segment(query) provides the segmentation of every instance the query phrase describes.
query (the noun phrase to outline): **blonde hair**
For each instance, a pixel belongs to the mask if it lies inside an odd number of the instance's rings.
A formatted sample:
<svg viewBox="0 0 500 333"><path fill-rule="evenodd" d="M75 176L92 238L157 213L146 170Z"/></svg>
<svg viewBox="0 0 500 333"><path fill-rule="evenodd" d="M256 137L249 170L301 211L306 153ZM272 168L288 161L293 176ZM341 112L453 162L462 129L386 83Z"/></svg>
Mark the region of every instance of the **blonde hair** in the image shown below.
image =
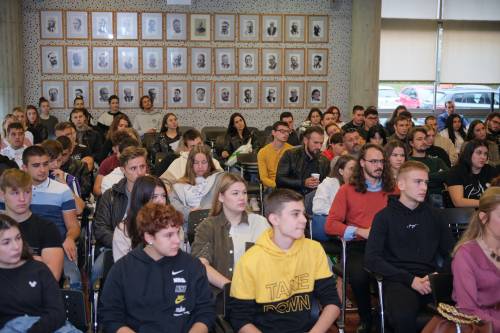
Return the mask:
<svg viewBox="0 0 500 333"><path fill-rule="evenodd" d="M203 176L205 179L217 171L212 159L212 156L209 148L203 145L198 145L193 147L189 154L187 159L186 170L183 177L179 179L178 183L183 183L192 185L196 185L196 175L194 171L194 161L197 154L202 154L206 157L208 165L208 170Z"/></svg>
<svg viewBox="0 0 500 333"><path fill-rule="evenodd" d="M215 216L219 215L222 211L222 204L219 200L219 195L225 193L231 185L240 182L244 184L246 189L247 184L243 177L238 174L225 172L221 177L218 184L217 189L213 197L212 206L210 211L209 216Z"/></svg>

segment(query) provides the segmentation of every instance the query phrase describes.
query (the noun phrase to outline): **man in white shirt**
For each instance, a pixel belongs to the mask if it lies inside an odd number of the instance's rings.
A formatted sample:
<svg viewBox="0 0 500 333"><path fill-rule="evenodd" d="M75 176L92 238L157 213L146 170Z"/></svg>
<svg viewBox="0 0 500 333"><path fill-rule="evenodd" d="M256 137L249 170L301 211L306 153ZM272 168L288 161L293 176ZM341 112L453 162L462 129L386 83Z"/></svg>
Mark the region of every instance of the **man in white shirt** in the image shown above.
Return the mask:
<svg viewBox="0 0 500 333"><path fill-rule="evenodd" d="M7 139L8 145L0 151L0 155L1 154L16 162L20 169L23 164L22 160L22 156L25 149L24 140L25 138L24 129L21 123L15 122L8 125L7 132Z"/></svg>

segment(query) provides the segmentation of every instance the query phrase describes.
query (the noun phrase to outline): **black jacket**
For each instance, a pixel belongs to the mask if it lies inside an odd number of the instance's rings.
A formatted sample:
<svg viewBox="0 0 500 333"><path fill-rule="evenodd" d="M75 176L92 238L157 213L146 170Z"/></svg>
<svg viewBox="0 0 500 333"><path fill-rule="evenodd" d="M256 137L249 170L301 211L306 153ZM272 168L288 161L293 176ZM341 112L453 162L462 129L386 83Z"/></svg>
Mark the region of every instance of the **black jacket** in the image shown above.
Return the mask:
<svg viewBox="0 0 500 333"><path fill-rule="evenodd" d="M60 167L65 172L77 178L78 182L80 186L80 190L82 199L86 200L90 195L92 190L93 184L93 175L88 169L87 165L81 161L70 158L65 164Z"/></svg>
<svg viewBox="0 0 500 333"><path fill-rule="evenodd" d="M103 143L103 139L99 132L93 129L89 129L82 132L78 132L77 135L78 139L78 143L82 144L89 148L91 154L94 159L97 160L101 157L101 151Z"/></svg>
<svg viewBox="0 0 500 333"><path fill-rule="evenodd" d="M205 269L200 261L181 251L175 256L162 258L156 262L140 248L136 248L113 265L105 282L102 299L101 319L103 323L105 332L116 332L121 326L127 326L136 332L147 333L176 332L180 333L188 332L193 324L197 322L204 323L210 330L215 320L215 308Z"/></svg>
<svg viewBox="0 0 500 333"><path fill-rule="evenodd" d="M48 138L48 132L47 128L40 123L35 124L37 125L29 124L27 130L30 131L33 135L34 140L33 144L38 144L42 142Z"/></svg>
<svg viewBox="0 0 500 333"><path fill-rule="evenodd" d="M282 187L292 189L304 195L313 190L304 186L305 179L310 178L312 173L320 173L320 182L329 174L329 161L323 156L316 158L311 158L306 154L304 145L290 149L284 153L279 162L278 165L276 177L276 184L278 188Z"/></svg>
<svg viewBox="0 0 500 333"><path fill-rule="evenodd" d="M433 145L429 147L428 147L426 151L427 156L435 158L439 158L449 167L447 168L451 168L451 162L448 155L444 149L440 147Z"/></svg>
<svg viewBox="0 0 500 333"><path fill-rule="evenodd" d="M252 140L251 143L253 151L256 152L259 147L259 143L256 137L253 132L246 131L241 139L237 134L233 136L226 134L224 141L224 146L223 151L227 151L230 155L236 151L241 145L247 144L250 139Z"/></svg>

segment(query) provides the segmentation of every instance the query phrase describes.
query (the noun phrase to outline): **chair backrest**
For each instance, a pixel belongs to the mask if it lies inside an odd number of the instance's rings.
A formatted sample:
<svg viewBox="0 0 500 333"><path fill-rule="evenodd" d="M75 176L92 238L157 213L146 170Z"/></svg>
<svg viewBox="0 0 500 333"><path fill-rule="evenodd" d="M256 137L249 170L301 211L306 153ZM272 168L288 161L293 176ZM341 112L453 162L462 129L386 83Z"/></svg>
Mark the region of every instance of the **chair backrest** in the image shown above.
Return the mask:
<svg viewBox="0 0 500 333"><path fill-rule="evenodd" d="M313 200L316 193L316 190L313 190L305 195L304 199L304 203L305 209L307 214L312 217L313 213L312 209L313 205Z"/></svg>
<svg viewBox="0 0 500 333"><path fill-rule="evenodd" d="M223 317L227 319L229 315L229 309L230 295L231 283L228 283L223 286Z"/></svg>
<svg viewBox="0 0 500 333"><path fill-rule="evenodd" d="M209 141L212 142L220 135L225 135L227 130L225 127L217 126L207 126L202 128L201 133L202 137L205 142Z"/></svg>
<svg viewBox="0 0 500 333"><path fill-rule="evenodd" d="M185 133L187 131L192 129L196 129L195 127L189 126L180 126L179 128L179 132L181 133Z"/></svg>
<svg viewBox="0 0 500 333"><path fill-rule="evenodd" d="M433 299L435 308L440 303L455 304L452 298L453 284L453 275L450 273L439 273L437 274L433 274L429 275L429 279L431 286Z"/></svg>
<svg viewBox="0 0 500 333"><path fill-rule="evenodd" d="M210 210L208 209L204 209L200 210L191 211L188 217L188 228L187 235L189 243L192 244L194 240L196 228L208 215Z"/></svg>
<svg viewBox="0 0 500 333"><path fill-rule="evenodd" d="M257 154L253 153L242 153L237 155L237 163L240 164L253 164L257 163Z"/></svg>
<svg viewBox="0 0 500 333"><path fill-rule="evenodd" d="M471 207L464 207L460 208L448 208L442 209L441 213L443 218L449 225L454 237L458 240L467 228L470 220L472 216L475 211L475 209Z"/></svg>
<svg viewBox="0 0 500 333"><path fill-rule="evenodd" d="M85 297L82 291L77 290L65 289L61 289L63 300L65 306L66 318L69 322L77 328L84 332L86 331L88 326L87 321L85 303Z"/></svg>

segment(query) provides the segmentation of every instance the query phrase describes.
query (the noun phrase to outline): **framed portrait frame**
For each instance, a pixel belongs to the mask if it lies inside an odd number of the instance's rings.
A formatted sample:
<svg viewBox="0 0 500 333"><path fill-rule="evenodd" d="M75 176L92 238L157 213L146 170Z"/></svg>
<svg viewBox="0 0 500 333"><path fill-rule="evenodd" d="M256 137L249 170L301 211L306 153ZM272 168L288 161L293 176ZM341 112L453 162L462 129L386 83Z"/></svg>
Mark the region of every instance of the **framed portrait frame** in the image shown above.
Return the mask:
<svg viewBox="0 0 500 333"><path fill-rule="evenodd" d="M89 74L89 55L87 46L66 46L66 66L68 74Z"/></svg>
<svg viewBox="0 0 500 333"><path fill-rule="evenodd" d="M327 81L309 81L306 85L306 107L311 108L313 107L324 108L326 107L327 97Z"/></svg>
<svg viewBox="0 0 500 333"><path fill-rule="evenodd" d="M49 102L50 107L54 109L60 109L65 107L65 91L64 87L65 87L64 81L60 80L56 81L50 80L45 80L47 81L42 80L42 96L46 98Z"/></svg>
<svg viewBox="0 0 500 333"><path fill-rule="evenodd" d="M167 47L167 53L166 57L167 65L167 73L172 74L188 74L188 55L187 48L183 47Z"/></svg>
<svg viewBox="0 0 500 333"><path fill-rule="evenodd" d="M216 14L214 20L214 41L234 41L235 39L236 23L235 14Z"/></svg>
<svg viewBox="0 0 500 333"><path fill-rule="evenodd" d="M329 39L329 27L328 16L308 16L308 43L327 43Z"/></svg>
<svg viewBox="0 0 500 333"><path fill-rule="evenodd" d="M41 70L42 74L64 74L64 55L63 46L41 46L40 48L41 66Z"/></svg>
<svg viewBox="0 0 500 333"><path fill-rule="evenodd" d="M114 38L113 12L92 12L91 18L92 24L91 23L92 29L92 39L103 40L110 40Z"/></svg>
<svg viewBox="0 0 500 333"><path fill-rule="evenodd" d="M239 75L254 75L254 76L259 74L259 64L260 66L259 57L259 49L255 48L238 48L238 60L239 62L238 67L239 71Z"/></svg>
<svg viewBox="0 0 500 333"><path fill-rule="evenodd" d="M151 12L149 13L141 13L141 40L163 40L163 14L156 12Z"/></svg>
<svg viewBox="0 0 500 333"><path fill-rule="evenodd" d="M237 106L236 99L237 94L236 89L236 83L228 81L216 81L214 87L215 107L219 109L234 108Z"/></svg>
<svg viewBox="0 0 500 333"><path fill-rule="evenodd" d="M66 11L66 39L88 39L89 37L88 14L88 12L84 11Z"/></svg>
<svg viewBox="0 0 500 333"><path fill-rule="evenodd" d="M90 100L90 84L88 80L70 80L66 81L66 93L67 101L67 105L73 105L73 101L77 96L81 96L84 101L84 105L87 109L91 105Z"/></svg>
<svg viewBox="0 0 500 333"><path fill-rule="evenodd" d="M260 100L260 108L270 108L272 109L281 108L281 103L282 99L281 95L282 83L281 81L275 82L277 81L261 81Z"/></svg>
<svg viewBox="0 0 500 333"><path fill-rule="evenodd" d="M244 15L239 15L239 41L246 42L251 42L249 41L258 42L260 39L260 15L242 14Z"/></svg>
<svg viewBox="0 0 500 333"><path fill-rule="evenodd" d="M190 106L192 108L211 108L212 102L212 85L210 81L190 81L190 93L191 91Z"/></svg>
<svg viewBox="0 0 500 333"><path fill-rule="evenodd" d="M116 12L116 40L138 40L138 13L134 12Z"/></svg>
<svg viewBox="0 0 500 333"><path fill-rule="evenodd" d="M93 80L92 83L92 94L93 108L98 109L105 109L109 108L109 104L108 100L110 96L116 94L116 89L114 81L107 81Z"/></svg>
<svg viewBox="0 0 500 333"><path fill-rule="evenodd" d="M306 16L302 15L285 15L284 34L284 38L285 42L305 42L306 38Z"/></svg>
<svg viewBox="0 0 500 333"><path fill-rule="evenodd" d="M262 42L282 42L283 38L282 17L281 15L262 15Z"/></svg>
<svg viewBox="0 0 500 333"><path fill-rule="evenodd" d="M188 33L187 20L187 14L183 13L166 13L166 40L187 40Z"/></svg>
<svg viewBox="0 0 500 333"><path fill-rule="evenodd" d="M190 14L190 41L211 41L211 14Z"/></svg>
<svg viewBox="0 0 500 333"><path fill-rule="evenodd" d="M232 75L236 74L236 63L235 48L215 48L215 75Z"/></svg>
<svg viewBox="0 0 500 333"><path fill-rule="evenodd" d="M188 98L189 94L188 87L188 81L167 81L167 108L184 108L188 107Z"/></svg>
<svg viewBox="0 0 500 333"><path fill-rule="evenodd" d="M307 49L307 75L327 75L328 71L328 65L329 61L328 56L328 49Z"/></svg>
<svg viewBox="0 0 500 333"><path fill-rule="evenodd" d="M256 81L239 81L238 84L238 98L239 108L248 109L255 109L259 107L259 83Z"/></svg>
<svg viewBox="0 0 500 333"><path fill-rule="evenodd" d="M139 56L138 47L117 47L117 74L139 74Z"/></svg>
<svg viewBox="0 0 500 333"><path fill-rule="evenodd" d="M164 107L164 81L142 81L142 92L141 96L149 96L151 101L153 102L153 107L163 109Z"/></svg>
<svg viewBox="0 0 500 333"><path fill-rule="evenodd" d="M63 39L64 35L63 28L63 18L62 11L40 11L40 39Z"/></svg>
<svg viewBox="0 0 500 333"><path fill-rule="evenodd" d="M125 81L118 81L117 85L118 95L120 99L120 104L121 108L138 108L139 106L140 95L139 86L139 81L133 81L127 80Z"/></svg>
<svg viewBox="0 0 500 333"><path fill-rule="evenodd" d="M283 107L291 109L294 108L303 108L304 104L304 82L300 81L285 81L283 87Z"/></svg>
<svg viewBox="0 0 500 333"><path fill-rule="evenodd" d="M193 75L212 75L212 48L191 48L190 66L191 68L190 73Z"/></svg>
<svg viewBox="0 0 500 333"><path fill-rule="evenodd" d="M161 47L142 47L142 74L163 74L164 70L163 51L164 49Z"/></svg>
<svg viewBox="0 0 500 333"><path fill-rule="evenodd" d="M262 49L261 54L261 75L282 75L282 49Z"/></svg>
<svg viewBox="0 0 500 333"><path fill-rule="evenodd" d="M114 56L114 51L113 47L92 47L92 74L114 74L114 65L115 61Z"/></svg>
<svg viewBox="0 0 500 333"><path fill-rule="evenodd" d="M299 48L295 49L285 49L284 54L284 75L299 75L303 76L305 73L306 62L305 55L305 49Z"/></svg>

